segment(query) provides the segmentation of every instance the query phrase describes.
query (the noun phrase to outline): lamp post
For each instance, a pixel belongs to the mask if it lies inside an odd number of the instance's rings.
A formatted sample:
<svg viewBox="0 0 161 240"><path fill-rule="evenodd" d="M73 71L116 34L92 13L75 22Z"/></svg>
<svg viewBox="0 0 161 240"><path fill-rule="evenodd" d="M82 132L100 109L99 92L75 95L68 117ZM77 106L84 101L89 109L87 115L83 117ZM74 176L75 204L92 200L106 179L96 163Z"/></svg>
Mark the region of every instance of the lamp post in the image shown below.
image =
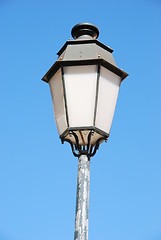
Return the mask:
<svg viewBox="0 0 161 240"><path fill-rule="evenodd" d="M78 157L78 167L77 190L76 204L75 227L75 231L74 240L88 240L88 223L89 201L90 166L90 160L95 154L102 142L107 140L109 136L116 103L120 85L123 79L125 79L128 75L127 73L117 67L112 54L113 50L100 42L96 39L99 35L99 31L96 26L88 23L82 23L74 26L71 32L74 40L68 40L60 50L58 53L58 59L43 77L42 80L49 83L51 93L56 124L62 143L67 142L71 145L72 151L75 157Z"/></svg>

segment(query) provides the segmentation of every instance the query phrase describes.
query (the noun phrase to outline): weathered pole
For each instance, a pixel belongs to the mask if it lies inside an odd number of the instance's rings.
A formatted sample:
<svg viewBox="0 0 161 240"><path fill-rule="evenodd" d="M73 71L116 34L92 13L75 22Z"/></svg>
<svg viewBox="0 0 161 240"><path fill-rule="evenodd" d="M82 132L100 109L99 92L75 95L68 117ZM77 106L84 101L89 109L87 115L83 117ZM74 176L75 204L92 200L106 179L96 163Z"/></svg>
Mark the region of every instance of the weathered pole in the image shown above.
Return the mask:
<svg viewBox="0 0 161 240"><path fill-rule="evenodd" d="M76 206L75 223L75 229L74 240L88 240L88 228L89 208L89 197L90 177L90 161L86 155L81 155L78 160L78 167L77 186Z"/></svg>

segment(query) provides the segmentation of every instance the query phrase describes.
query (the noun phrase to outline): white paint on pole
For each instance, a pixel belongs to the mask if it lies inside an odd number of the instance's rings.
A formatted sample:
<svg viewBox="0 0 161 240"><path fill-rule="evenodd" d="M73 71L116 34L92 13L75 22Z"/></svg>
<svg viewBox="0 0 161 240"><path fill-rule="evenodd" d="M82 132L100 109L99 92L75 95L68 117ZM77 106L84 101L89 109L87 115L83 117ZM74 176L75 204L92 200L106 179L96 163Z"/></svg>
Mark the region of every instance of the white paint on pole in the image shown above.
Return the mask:
<svg viewBox="0 0 161 240"><path fill-rule="evenodd" d="M75 231L74 240L88 240L88 228L89 208L89 197L90 177L90 162L87 156L85 155L81 155L78 160L78 167L77 186L76 206L75 225Z"/></svg>

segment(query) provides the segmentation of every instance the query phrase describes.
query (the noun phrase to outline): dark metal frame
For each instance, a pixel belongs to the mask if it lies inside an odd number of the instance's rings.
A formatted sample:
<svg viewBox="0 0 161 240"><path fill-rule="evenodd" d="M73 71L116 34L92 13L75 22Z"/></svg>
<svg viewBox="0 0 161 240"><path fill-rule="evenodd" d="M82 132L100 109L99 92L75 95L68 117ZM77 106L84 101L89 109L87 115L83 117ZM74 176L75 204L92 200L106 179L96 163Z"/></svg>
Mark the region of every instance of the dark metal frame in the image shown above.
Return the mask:
<svg viewBox="0 0 161 240"><path fill-rule="evenodd" d="M78 128L72 127L70 127L65 130L60 136L60 139L62 139L67 136L70 132L81 131L93 131L105 137L106 138L110 137L108 136L110 135L96 127L92 126L83 126L81 127L76 127Z"/></svg>
<svg viewBox="0 0 161 240"><path fill-rule="evenodd" d="M100 68L102 66L98 65L97 66L97 72L96 89L96 93L94 111L93 122L93 126L83 127L71 128L69 122L68 107L65 87L64 74L64 63L61 67L62 81L64 94L64 98L66 115L67 126L68 126L67 130L61 134L60 138L62 143L67 142L71 145L72 151L75 157L78 157L83 154L87 155L89 159L96 154L96 152L98 149L101 142L108 139L109 135L103 131L95 127L96 115L97 111L98 95L99 88ZM82 131L90 131L88 136L88 140L87 144L80 145L78 137L76 133L78 130L81 135L82 133ZM101 135L101 137L97 140L95 144L91 144L91 138L94 133L95 132ZM71 135L73 136L75 140L75 145L69 138L68 140L67 136ZM83 137L82 135L82 139L83 141Z"/></svg>
<svg viewBox="0 0 161 240"><path fill-rule="evenodd" d="M68 109L67 104L66 91L65 84L64 75L64 71L63 67L61 67L62 81L64 96L65 107L66 115L66 119L68 128L69 128L69 124Z"/></svg>
<svg viewBox="0 0 161 240"><path fill-rule="evenodd" d="M107 140L109 136L110 135L106 133L99 129L95 127L96 116L97 110L98 96L99 86L100 70L101 66L102 66L110 70L121 77L123 81L123 79L128 75L126 73L113 65L107 62L103 59L94 59L90 60L85 60L63 61L57 60L56 62L50 69L43 78L44 81L48 82L52 77L55 73L59 69L61 68L62 80L64 94L65 108L66 113L67 129L60 135L61 143L68 142L71 146L74 157L78 157L83 154L87 155L89 159L95 155L99 147L100 143ZM91 65L97 65L97 70L96 91L96 96L94 110L93 122L93 126L73 128L70 128L70 120L68 114L68 105L66 95L64 76L64 67L69 66L84 66ZM80 145L78 137L76 133L75 132L77 131L90 131L89 135L88 136L88 141L87 145ZM94 132L95 132L101 135L101 137L97 140L95 144L91 144L91 137ZM75 144L69 139L66 137L70 135L71 135L73 136L75 140Z"/></svg>
<svg viewBox="0 0 161 240"><path fill-rule="evenodd" d="M68 142L70 145L74 156L76 157L80 157L82 155L86 155L88 158L89 159L95 155L98 149L100 144L102 141L106 141L106 143L108 138L107 136L103 136L98 139L95 144L91 144L91 136L95 133L93 132L95 131L91 130L88 136L88 142L85 148L81 145L79 144L79 140L77 135L74 131L70 131L69 134L73 136L75 139L76 144L72 144L74 143L68 139L67 139L64 137L61 138L62 144L64 144L64 142Z"/></svg>
<svg viewBox="0 0 161 240"><path fill-rule="evenodd" d="M75 157L78 157L83 154L87 155L89 159L95 155L98 149L101 142L103 141L107 141L109 134L95 127L96 116L97 110L98 97L99 85L100 71L100 67L103 66L101 59L92 59L94 60L73 61L57 61L56 63L56 67L55 65L50 69L46 75L47 79L46 80L48 81L54 75L56 70L61 69L62 79L63 90L64 94L65 110L66 114L67 128L60 136L61 141L62 143L67 142L71 145L72 151ZM68 110L68 106L65 87L64 74L64 67L69 66L79 66L86 65L84 66L91 65L97 65L97 70L96 91L96 96L94 110L93 122L93 126L83 127L71 128L69 122ZM88 141L87 145L80 145L78 137L76 133L77 131L81 132L82 131L90 131L89 135L88 136ZM91 136L92 136L94 132L95 132L101 135L101 137L97 140L95 144L91 144ZM72 135L75 139L75 145L69 138L68 140L67 136Z"/></svg>
<svg viewBox="0 0 161 240"><path fill-rule="evenodd" d="M106 61L102 58L98 58L100 59L95 59L77 60L66 60L60 61L62 60L57 60L44 76L42 79L43 81L48 82L52 77L58 70L59 68L67 66L75 66L92 65L98 65L102 66L106 68L117 75L121 77L121 81L122 80L128 76L128 74L122 70L117 67Z"/></svg>
<svg viewBox="0 0 161 240"><path fill-rule="evenodd" d="M100 71L100 65L98 65L97 68L97 75L96 90L96 95L95 102L94 117L93 124L95 127L96 115L97 109L98 97L99 85Z"/></svg>

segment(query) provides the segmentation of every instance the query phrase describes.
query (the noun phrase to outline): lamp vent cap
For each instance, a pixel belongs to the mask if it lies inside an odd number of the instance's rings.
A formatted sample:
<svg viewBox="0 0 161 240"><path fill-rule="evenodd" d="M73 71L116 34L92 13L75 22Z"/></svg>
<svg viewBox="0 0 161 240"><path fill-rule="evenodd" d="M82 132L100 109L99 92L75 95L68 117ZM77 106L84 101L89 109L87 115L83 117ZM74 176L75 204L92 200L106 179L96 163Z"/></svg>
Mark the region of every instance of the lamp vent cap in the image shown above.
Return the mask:
<svg viewBox="0 0 161 240"><path fill-rule="evenodd" d="M81 38L81 39L85 39L90 38L97 39L99 35L99 32L98 28L94 25L90 23L80 23L76 25L72 28L71 34L74 39Z"/></svg>

